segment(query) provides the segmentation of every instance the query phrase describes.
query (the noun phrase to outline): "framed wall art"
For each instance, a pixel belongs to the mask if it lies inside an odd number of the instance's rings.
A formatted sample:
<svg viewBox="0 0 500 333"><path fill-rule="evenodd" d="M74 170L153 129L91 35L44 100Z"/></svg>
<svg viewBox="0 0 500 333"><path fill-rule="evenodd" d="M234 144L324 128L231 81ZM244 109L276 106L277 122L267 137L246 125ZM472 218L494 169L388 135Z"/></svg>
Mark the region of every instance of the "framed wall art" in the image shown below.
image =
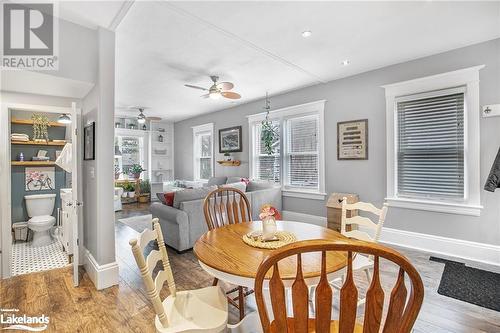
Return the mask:
<svg viewBox="0 0 500 333"><path fill-rule="evenodd" d="M84 160L95 160L95 122L93 122L84 127Z"/></svg>
<svg viewBox="0 0 500 333"><path fill-rule="evenodd" d="M225 128L219 130L219 152L221 153L242 152L242 126L234 126L236 127Z"/></svg>
<svg viewBox="0 0 500 333"><path fill-rule="evenodd" d="M55 167L25 167L25 191L32 191L53 190L56 188L55 179Z"/></svg>
<svg viewBox="0 0 500 333"><path fill-rule="evenodd" d="M368 119L361 119L363 120L358 120L339 122L337 124L337 160L368 160Z"/></svg>

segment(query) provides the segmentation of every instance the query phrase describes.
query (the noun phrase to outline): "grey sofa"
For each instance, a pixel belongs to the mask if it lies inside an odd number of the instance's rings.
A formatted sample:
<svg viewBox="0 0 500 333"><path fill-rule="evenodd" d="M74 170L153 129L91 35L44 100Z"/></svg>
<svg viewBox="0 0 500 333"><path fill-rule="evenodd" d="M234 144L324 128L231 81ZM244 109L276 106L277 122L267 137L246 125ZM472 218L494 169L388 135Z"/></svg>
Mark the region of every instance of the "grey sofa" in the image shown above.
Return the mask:
<svg viewBox="0 0 500 333"><path fill-rule="evenodd" d="M201 198L183 201L186 195L179 195L176 193L174 201L174 207L166 205L160 202L155 202L151 204L150 211L154 217L158 216L166 244L171 247L180 252L192 248L197 239L208 230L205 220L203 210L203 204L205 195L218 186L236 183L240 181L242 177L214 177L205 184L205 192ZM245 193L250 203L252 218L257 221L260 208L263 204L269 203L281 211L282 207L282 199L281 188L271 183L250 181L248 185Z"/></svg>

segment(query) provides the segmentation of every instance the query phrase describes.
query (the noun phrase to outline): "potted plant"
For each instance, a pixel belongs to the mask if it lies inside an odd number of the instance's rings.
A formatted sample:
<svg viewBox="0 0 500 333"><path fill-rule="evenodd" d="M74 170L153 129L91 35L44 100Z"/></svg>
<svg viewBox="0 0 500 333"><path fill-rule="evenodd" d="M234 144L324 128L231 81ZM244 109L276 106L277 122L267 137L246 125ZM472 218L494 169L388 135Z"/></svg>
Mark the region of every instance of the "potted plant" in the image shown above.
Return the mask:
<svg viewBox="0 0 500 333"><path fill-rule="evenodd" d="M130 169L130 174L133 175L134 179L139 179L142 172L147 170L142 168L142 166L138 164L133 164Z"/></svg>
<svg viewBox="0 0 500 333"><path fill-rule="evenodd" d="M224 155L226 161L231 161L231 159L232 159L230 154L229 152L225 152Z"/></svg>
<svg viewBox="0 0 500 333"><path fill-rule="evenodd" d="M135 194L135 186L131 183L128 182L123 185L124 191L125 192L127 197L132 198L134 198Z"/></svg>
<svg viewBox="0 0 500 333"><path fill-rule="evenodd" d="M146 203L150 201L150 199L151 185L149 180L145 180L140 182L140 191L139 202L142 203Z"/></svg>

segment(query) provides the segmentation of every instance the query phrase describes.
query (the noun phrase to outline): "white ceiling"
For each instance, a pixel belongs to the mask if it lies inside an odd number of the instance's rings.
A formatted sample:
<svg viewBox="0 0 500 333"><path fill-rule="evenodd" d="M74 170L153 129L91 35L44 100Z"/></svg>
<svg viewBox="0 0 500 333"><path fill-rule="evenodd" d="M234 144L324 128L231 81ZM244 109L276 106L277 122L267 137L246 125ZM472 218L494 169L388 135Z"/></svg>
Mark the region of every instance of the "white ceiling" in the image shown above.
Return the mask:
<svg viewBox="0 0 500 333"><path fill-rule="evenodd" d="M100 26L106 28L113 28L113 22L120 13L127 1L61 1L57 2L58 5L59 17L86 27L94 29Z"/></svg>
<svg viewBox="0 0 500 333"><path fill-rule="evenodd" d="M236 103L244 103L263 97L266 91L274 94L355 74L401 62L500 37L500 2L441 2L435 1L407 2L189 2L134 2L117 30L116 105L140 105L152 107L145 113L176 121L236 105L228 100L200 99L201 91L185 88L183 83L210 86L209 75L219 75L222 80L234 82L236 91L244 96ZM312 30L312 36L306 39L301 36L303 30ZM340 64L343 59L349 59L350 65L345 67Z"/></svg>

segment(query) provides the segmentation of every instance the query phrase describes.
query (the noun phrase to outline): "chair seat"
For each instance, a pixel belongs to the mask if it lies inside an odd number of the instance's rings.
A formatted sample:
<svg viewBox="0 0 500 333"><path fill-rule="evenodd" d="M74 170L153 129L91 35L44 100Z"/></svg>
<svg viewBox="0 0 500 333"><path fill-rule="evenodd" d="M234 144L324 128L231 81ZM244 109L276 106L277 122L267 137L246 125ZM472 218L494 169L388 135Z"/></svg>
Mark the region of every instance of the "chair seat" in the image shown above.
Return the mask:
<svg viewBox="0 0 500 333"><path fill-rule="evenodd" d="M331 321L330 328L330 333L338 333L339 331L339 321L335 320ZM287 328L288 333L295 333L294 324L294 318L287 318ZM315 319L309 319L308 322L308 333L316 333L315 326ZM355 327L353 333L362 333L363 331L363 326L359 324L355 324ZM274 321L273 321L270 328L272 333L281 333L276 326ZM321 332L316 332L319 333L323 333Z"/></svg>
<svg viewBox="0 0 500 333"><path fill-rule="evenodd" d="M228 314L227 309L228 305L226 296L218 286L214 286L201 289L185 291L177 291L175 299L170 295L163 301L163 305L169 324L166 328L162 327L158 317L155 318L155 324L157 331L162 333L185 332L197 332L201 331L210 333L223 331L226 327L228 319Z"/></svg>
<svg viewBox="0 0 500 333"><path fill-rule="evenodd" d="M372 268L373 266L373 260L372 260L366 256L359 254L357 254L354 259L353 262L353 269L354 271L358 270L362 270L368 268Z"/></svg>

